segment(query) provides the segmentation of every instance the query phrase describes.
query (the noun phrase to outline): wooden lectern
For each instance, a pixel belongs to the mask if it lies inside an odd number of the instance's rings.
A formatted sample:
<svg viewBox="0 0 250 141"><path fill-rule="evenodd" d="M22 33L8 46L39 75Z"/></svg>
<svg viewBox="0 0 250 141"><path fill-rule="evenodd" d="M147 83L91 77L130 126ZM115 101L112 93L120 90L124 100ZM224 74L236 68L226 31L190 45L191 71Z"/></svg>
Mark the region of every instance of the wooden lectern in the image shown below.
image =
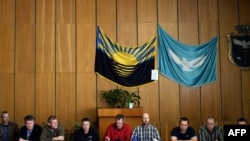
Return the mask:
<svg viewBox="0 0 250 141"><path fill-rule="evenodd" d="M118 114L122 114L126 117L125 119L125 123L129 124L132 130L137 126L141 124L141 117L143 113L143 109L141 108L134 108L130 109L126 108L99 108L98 110L99 128L99 135L100 141L103 141L103 138L105 134L107 128L110 124L115 122L115 116Z"/></svg>

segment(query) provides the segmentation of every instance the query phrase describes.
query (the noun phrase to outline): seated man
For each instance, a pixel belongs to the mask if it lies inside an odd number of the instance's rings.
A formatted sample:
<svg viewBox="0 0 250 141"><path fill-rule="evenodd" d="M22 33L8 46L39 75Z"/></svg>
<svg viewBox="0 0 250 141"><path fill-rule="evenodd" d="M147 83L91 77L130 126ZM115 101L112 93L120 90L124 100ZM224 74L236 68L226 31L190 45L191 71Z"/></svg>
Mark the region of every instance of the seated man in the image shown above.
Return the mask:
<svg viewBox="0 0 250 141"><path fill-rule="evenodd" d="M47 125L43 128L40 138L41 141L49 141L56 140L60 141L59 140L63 141L64 139L64 130L63 126L61 126L58 122L58 120L56 116L51 116L48 118L48 122Z"/></svg>
<svg viewBox="0 0 250 141"><path fill-rule="evenodd" d="M36 124L35 123L35 119L32 115L28 115L24 117L24 119L25 125L20 128L20 136L19 141L40 141L40 136L42 131L42 127Z"/></svg>
<svg viewBox="0 0 250 141"><path fill-rule="evenodd" d="M183 118L180 118L179 122L179 126L172 129L171 134L171 141L179 141L183 140L187 141L188 140L193 141L197 141L197 137L194 129L190 126L189 127L189 122L188 118L185 117L181 117Z"/></svg>
<svg viewBox="0 0 250 141"><path fill-rule="evenodd" d="M0 123L0 141L17 141L19 137L19 130L18 125L14 122L12 122L8 119L10 119L9 114L7 111L3 111L1 114L2 123Z"/></svg>
<svg viewBox="0 0 250 141"><path fill-rule="evenodd" d="M247 120L244 118L240 118L237 120L237 124L240 125L246 125L247 124Z"/></svg>
<svg viewBox="0 0 250 141"><path fill-rule="evenodd" d="M131 136L132 131L130 126L128 124L124 123L125 121L124 117L125 118L122 114L117 114L119 115L116 115L115 119L115 123L113 123L107 127L106 133L103 140L106 141L129 141Z"/></svg>
<svg viewBox="0 0 250 141"><path fill-rule="evenodd" d="M88 118L83 118L81 121L81 128L75 131L74 130L73 137L73 141L98 141L98 136L97 131L93 128L91 126L90 119Z"/></svg>
<svg viewBox="0 0 250 141"><path fill-rule="evenodd" d="M207 123L204 125L200 127L199 132L199 141L224 141L223 131L222 128L216 125L216 121L214 117L208 117L207 119Z"/></svg>
<svg viewBox="0 0 250 141"><path fill-rule="evenodd" d="M148 113L144 113L142 116L142 124L138 126L134 129L131 137L131 141L157 141L161 140L161 138L157 129L157 128L150 124L150 118Z"/></svg>

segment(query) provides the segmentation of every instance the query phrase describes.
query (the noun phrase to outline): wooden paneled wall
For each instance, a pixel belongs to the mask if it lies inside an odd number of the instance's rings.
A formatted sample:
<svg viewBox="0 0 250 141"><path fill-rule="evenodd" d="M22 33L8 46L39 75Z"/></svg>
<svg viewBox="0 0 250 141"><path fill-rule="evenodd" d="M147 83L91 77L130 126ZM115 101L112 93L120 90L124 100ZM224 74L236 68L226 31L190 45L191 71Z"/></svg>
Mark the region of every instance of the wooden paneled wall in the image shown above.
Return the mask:
<svg viewBox="0 0 250 141"><path fill-rule="evenodd" d="M219 121L235 121L240 117L246 117L250 122L250 72L242 70L230 62L228 58L228 51L225 35L231 32L236 32L234 27L239 24L250 24L250 17L249 10L250 0L1 0L0 11L0 111L6 110L10 113L11 119L23 126L23 117L27 114L34 114L39 125L47 121L48 115L56 115L68 130L73 127L75 122L86 116L92 119L93 124L98 128L97 113L97 108L107 106L99 94L100 90L118 87L103 78L96 76L94 71L95 55L96 26L99 25L111 39L123 45L133 46L142 44L157 33L157 25L159 24L174 38L186 44L194 45L206 42L215 36L219 36L218 62L217 69L217 82L200 87L193 88L181 86L162 76L156 82L136 88L125 88L129 90L138 90L142 98L141 104L145 112L151 114L151 123L159 128L163 140L169 140L169 131L174 127L181 116L189 117L192 126L197 128L205 121L207 116L212 115Z"/></svg>

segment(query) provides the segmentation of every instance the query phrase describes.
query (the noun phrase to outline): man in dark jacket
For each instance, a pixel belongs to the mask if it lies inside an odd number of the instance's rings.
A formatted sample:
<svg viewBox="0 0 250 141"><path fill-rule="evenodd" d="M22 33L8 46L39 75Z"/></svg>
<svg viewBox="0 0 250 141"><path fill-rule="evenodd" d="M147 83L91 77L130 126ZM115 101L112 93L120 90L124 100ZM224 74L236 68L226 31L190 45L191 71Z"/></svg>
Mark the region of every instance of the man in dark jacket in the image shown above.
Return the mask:
<svg viewBox="0 0 250 141"><path fill-rule="evenodd" d="M73 141L98 141L98 136L97 131L93 128L91 126L90 119L88 118L83 118L81 121L81 128L75 131L74 132L73 137Z"/></svg>
<svg viewBox="0 0 250 141"><path fill-rule="evenodd" d="M31 115L26 115L24 119L25 125L21 127L20 132L20 136L19 141L40 141L40 136L42 131L42 127L36 124L35 123L35 118Z"/></svg>
<svg viewBox="0 0 250 141"><path fill-rule="evenodd" d="M9 119L9 113L7 111L3 111L1 114L2 123L0 125L0 141L17 141L19 137L19 129L17 124L13 122L10 122Z"/></svg>
<svg viewBox="0 0 250 141"><path fill-rule="evenodd" d="M56 116L50 116L48 119L48 124L43 128L40 138L41 141L53 141L51 140L63 141L64 139L64 127L61 125L60 125Z"/></svg>

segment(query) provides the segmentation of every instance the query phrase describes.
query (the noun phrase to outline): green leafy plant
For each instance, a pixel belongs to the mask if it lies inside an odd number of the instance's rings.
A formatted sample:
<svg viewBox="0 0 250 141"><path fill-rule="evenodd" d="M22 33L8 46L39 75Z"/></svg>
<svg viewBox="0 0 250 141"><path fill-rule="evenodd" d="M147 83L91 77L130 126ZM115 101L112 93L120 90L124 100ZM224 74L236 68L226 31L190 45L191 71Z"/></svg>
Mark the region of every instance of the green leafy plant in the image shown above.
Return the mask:
<svg viewBox="0 0 250 141"><path fill-rule="evenodd" d="M124 93L124 97L126 104L132 103L138 106L139 107L140 107L140 103L141 97L135 93L138 93L136 92L129 92L125 90Z"/></svg>
<svg viewBox="0 0 250 141"><path fill-rule="evenodd" d="M105 102L109 105L114 106L112 107L116 107L118 108L123 106L124 96L124 90L119 88L115 88L117 89L104 90L103 89L100 93L105 100Z"/></svg>

